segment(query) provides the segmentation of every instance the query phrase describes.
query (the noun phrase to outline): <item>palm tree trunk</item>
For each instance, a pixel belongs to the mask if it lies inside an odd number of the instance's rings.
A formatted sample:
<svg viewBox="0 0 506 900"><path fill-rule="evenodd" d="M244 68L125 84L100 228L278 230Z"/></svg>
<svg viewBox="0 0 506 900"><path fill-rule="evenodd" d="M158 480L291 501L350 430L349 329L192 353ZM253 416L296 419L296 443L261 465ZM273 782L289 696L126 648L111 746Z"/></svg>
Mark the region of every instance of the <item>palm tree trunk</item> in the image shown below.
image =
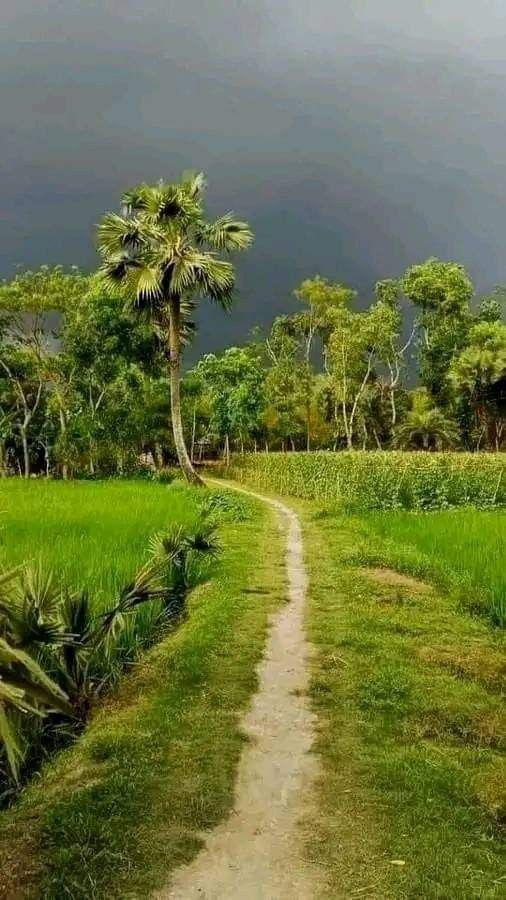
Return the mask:
<svg viewBox="0 0 506 900"><path fill-rule="evenodd" d="M180 467L187 481L196 485L203 485L203 481L197 474L191 462L186 448L182 424L180 396L180 297L171 297L169 308L169 358L171 411L172 427L176 451Z"/></svg>

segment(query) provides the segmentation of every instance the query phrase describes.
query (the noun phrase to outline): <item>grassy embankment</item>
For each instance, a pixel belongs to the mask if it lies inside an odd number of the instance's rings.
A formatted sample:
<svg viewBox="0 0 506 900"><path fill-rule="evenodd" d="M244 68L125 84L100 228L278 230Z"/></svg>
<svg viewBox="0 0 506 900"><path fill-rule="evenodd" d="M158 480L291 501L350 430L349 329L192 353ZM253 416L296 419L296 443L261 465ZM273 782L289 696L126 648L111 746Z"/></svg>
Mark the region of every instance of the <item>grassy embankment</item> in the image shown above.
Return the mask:
<svg viewBox="0 0 506 900"><path fill-rule="evenodd" d="M321 814L311 852L331 871L331 897L340 895L343 883L350 885L348 896L419 898L499 898L504 890L501 829L506 813L505 741L506 719L500 693L506 672L504 633L491 627L486 619L467 615L456 597L377 564L391 561L387 553L382 560L377 538L368 543L363 524L333 512L321 517L306 503L303 514L310 581L309 631L318 651L312 686L313 701L321 723L317 745L325 772L318 792Z"/></svg>
<svg viewBox="0 0 506 900"><path fill-rule="evenodd" d="M309 851L330 873L329 897L408 898L463 900L504 896L504 846L501 829L506 817L505 714L502 699L506 675L505 632L497 626L503 595L505 515L501 510L458 509L429 512L369 511L374 494L374 459L389 468L377 454L370 460L360 459L356 467L370 466L360 510L360 480L348 487L346 499L354 503L336 504L336 486L318 487L334 501L325 505L292 499L303 520L310 582L309 633L317 649L311 691L319 722L317 749L322 761L322 777L318 787L319 814ZM278 462L257 464L262 472L241 473L243 479L269 488L268 464L275 470L271 492L284 480L284 494L311 491L295 455L291 460L293 480ZM414 477L404 479L404 497L420 496L419 487L439 465L415 454L404 466ZM466 494L461 461L448 458L440 464L455 472L462 495ZM386 481L384 467L378 473L379 497ZM469 492L478 490L477 462ZM423 471L412 474L419 459ZM435 489L430 505L437 505ZM341 464L351 466L351 456Z"/></svg>
<svg viewBox="0 0 506 900"><path fill-rule="evenodd" d="M281 598L284 578L280 537L269 511L248 500L249 520L220 527L223 550L210 581L199 586L189 598L189 616L176 633L163 640L142 659L131 674L123 678L118 691L97 710L80 741L44 767L41 776L29 786L14 806L0 815L0 895L9 897L26 896L89 898L148 896L152 889L164 883L171 869L194 856L201 845L201 831L216 824L231 809L235 772L243 741L237 722L256 684L255 667L264 646L268 615ZM133 485L122 503L120 485L69 485L76 493L68 504L69 524L63 521L67 486L55 485L55 507L47 521L60 536L73 535L68 553L61 545L55 553L68 562L67 573L82 578L83 566L107 594L130 568L130 554L145 548L146 537L167 515L167 490L161 486ZM40 523L34 498L26 500L38 541L27 532L26 541L49 559L53 538ZM22 532L27 513L18 509L6 517ZM84 564L75 562L75 546L88 559ZM105 524L116 520L117 542ZM90 543L80 534L89 527ZM10 489L24 496L23 488L17 485ZM182 491L183 505L189 501L188 491ZM111 504L109 491L117 491ZM96 499L108 497L105 505Z"/></svg>

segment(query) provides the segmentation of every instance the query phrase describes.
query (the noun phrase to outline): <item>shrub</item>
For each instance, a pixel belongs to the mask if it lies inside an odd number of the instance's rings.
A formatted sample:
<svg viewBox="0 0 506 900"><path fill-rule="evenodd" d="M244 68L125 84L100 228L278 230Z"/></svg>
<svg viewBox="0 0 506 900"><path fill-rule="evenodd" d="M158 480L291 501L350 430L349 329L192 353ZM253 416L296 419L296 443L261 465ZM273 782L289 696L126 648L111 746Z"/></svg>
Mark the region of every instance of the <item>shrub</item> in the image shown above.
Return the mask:
<svg viewBox="0 0 506 900"><path fill-rule="evenodd" d="M236 479L270 491L311 499L337 503L349 509L437 509L469 504L484 507L506 504L506 457L501 453L479 454L446 452L432 453L365 451L338 452L316 451L288 453L248 454L232 458L231 474Z"/></svg>

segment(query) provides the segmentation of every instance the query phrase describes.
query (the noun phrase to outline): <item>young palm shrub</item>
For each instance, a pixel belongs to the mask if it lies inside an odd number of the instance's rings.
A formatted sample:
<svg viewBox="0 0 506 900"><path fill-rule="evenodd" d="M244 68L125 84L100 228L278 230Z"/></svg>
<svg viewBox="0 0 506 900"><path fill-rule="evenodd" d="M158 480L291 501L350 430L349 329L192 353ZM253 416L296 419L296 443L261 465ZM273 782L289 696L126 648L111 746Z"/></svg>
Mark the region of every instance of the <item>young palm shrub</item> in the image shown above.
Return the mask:
<svg viewBox="0 0 506 900"><path fill-rule="evenodd" d="M193 525L186 527L175 525L165 533L154 535L150 542L151 557L162 569L165 585L162 609L160 619L169 625L182 614L187 594L203 577L205 570L204 559L213 559L220 549L216 537L217 524L203 512Z"/></svg>
<svg viewBox="0 0 506 900"><path fill-rule="evenodd" d="M432 448L437 450L447 447L452 447L456 445L459 439L458 430L455 424L442 410L437 408L425 390L422 389L414 392L412 399L412 407L407 414L405 421L396 429L393 442L394 446L406 449L419 449L428 450Z"/></svg>
<svg viewBox="0 0 506 900"><path fill-rule="evenodd" d="M20 767L29 755L36 765L48 747L55 749L82 727L92 706L104 691L113 686L124 667L133 663L141 651L169 627L173 627L184 612L187 592L199 582L206 570L203 560L213 558L218 551L215 522L203 514L190 526L175 525L151 539L149 559L121 591L116 604L104 613L93 612L95 605L86 592L73 593L58 586L50 572L45 574L39 569L13 570L0 576L0 744L5 752L4 781L19 782ZM41 723L44 717L49 717L47 726Z"/></svg>

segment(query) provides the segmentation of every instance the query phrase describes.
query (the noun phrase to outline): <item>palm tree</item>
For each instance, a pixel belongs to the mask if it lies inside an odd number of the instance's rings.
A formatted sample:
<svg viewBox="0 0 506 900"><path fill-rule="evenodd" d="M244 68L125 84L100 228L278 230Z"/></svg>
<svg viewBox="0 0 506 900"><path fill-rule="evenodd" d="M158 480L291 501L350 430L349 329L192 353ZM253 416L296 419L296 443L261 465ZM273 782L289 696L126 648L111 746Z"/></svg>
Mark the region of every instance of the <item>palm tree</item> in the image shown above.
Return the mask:
<svg viewBox="0 0 506 900"><path fill-rule="evenodd" d="M168 351L170 377L171 413L174 441L181 469L189 482L202 483L194 470L186 448L181 420L180 389L181 347L191 329L190 314L197 300L206 297L226 309L230 307L235 279L234 265L219 254L246 249L252 243L253 235L247 223L236 220L230 212L212 222L206 218L203 202L205 179L202 173L184 177L180 182L152 185L142 184L124 194L122 200L122 216L111 212L105 215L98 229L99 251L103 260L101 269L106 285L116 291L119 285L137 308L148 312Z"/></svg>
<svg viewBox="0 0 506 900"><path fill-rule="evenodd" d="M412 392L412 405L404 421L395 431L393 442L395 446L410 449L419 449L428 450L432 448L440 449L445 446L450 447L455 445L458 441L458 430L454 422L440 409L434 406L433 401L425 389L419 389Z"/></svg>

